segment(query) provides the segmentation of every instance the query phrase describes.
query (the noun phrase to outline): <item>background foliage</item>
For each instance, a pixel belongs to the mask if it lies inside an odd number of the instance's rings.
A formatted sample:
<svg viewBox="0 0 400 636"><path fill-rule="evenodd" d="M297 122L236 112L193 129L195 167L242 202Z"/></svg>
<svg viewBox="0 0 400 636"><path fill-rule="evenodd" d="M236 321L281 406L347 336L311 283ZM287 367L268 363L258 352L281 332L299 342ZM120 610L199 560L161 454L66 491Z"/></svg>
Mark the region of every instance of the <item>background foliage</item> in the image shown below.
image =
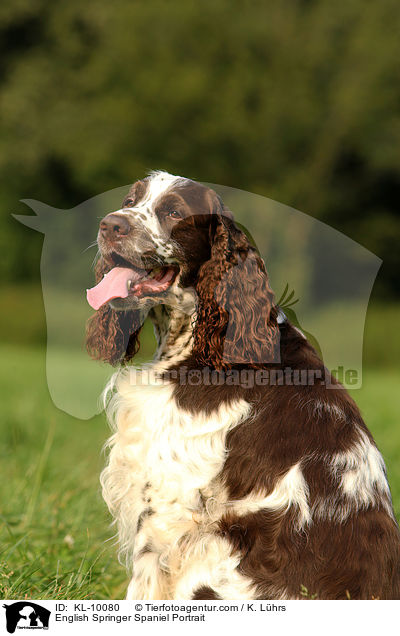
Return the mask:
<svg viewBox="0 0 400 636"><path fill-rule="evenodd" d="M397 427L400 404L398 395L400 342L399 267L400 124L399 107L400 13L397 0L331 2L327 0L202 0L112 0L65 1L16 0L0 4L0 289L3 308L0 317L0 355L0 383L4 391L0 428L2 472L0 506L0 596L7 598L123 598L126 585L125 571L117 563L107 511L99 493L98 475L103 462L101 447L109 433L102 415L83 423L61 412L52 404L47 390L45 360L46 327L40 285L41 234L19 224L9 215L30 213L20 199L32 198L62 209L70 208L101 192L127 184L156 168L197 179L260 193L319 218L353 238L383 259L366 324L364 384L354 396L386 459L396 514L400 515L400 435ZM151 336L146 333L142 356L151 352Z"/></svg>
<svg viewBox="0 0 400 636"><path fill-rule="evenodd" d="M400 231L398 204L400 189L400 86L398 73L400 14L396 0L372 3L359 0L345 2L285 0L275 3L258 0L187 0L116 1L96 0L49 3L45 0L18 0L0 7L1 58L0 67L0 104L3 131L0 142L1 277L15 281L36 279L41 239L11 220L9 214L23 208L17 201L28 196L65 209L102 191L128 183L154 168L260 193L311 214L342 230L385 260L376 288L381 296L400 295L398 275Z"/></svg>

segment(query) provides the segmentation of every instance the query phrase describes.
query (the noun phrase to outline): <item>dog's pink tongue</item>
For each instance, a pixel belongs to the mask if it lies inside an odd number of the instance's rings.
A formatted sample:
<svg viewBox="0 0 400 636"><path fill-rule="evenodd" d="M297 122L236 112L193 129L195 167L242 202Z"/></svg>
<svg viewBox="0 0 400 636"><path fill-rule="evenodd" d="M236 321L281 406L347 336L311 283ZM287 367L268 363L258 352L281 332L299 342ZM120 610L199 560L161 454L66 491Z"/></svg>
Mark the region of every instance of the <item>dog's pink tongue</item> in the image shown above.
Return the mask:
<svg viewBox="0 0 400 636"><path fill-rule="evenodd" d="M128 297L128 281L130 280L134 281L140 278L140 275L134 270L129 268L115 267L105 275L101 282L94 287L87 290L87 299L92 308L97 310L104 304L110 300L117 297L124 298Z"/></svg>

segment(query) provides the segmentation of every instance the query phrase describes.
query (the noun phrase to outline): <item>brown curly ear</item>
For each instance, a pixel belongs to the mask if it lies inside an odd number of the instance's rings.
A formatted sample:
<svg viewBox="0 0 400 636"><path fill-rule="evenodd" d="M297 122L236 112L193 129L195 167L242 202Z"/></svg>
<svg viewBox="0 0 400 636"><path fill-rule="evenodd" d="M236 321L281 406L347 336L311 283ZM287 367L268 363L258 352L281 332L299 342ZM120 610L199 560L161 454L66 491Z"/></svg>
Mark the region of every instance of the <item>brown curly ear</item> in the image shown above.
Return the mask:
<svg viewBox="0 0 400 636"><path fill-rule="evenodd" d="M86 330L86 347L89 354L93 359L105 361L113 365L127 362L139 351L139 342L138 337L142 324L140 313L135 311L115 311L106 303L88 319ZM107 270L101 258L95 266L96 282L100 282Z"/></svg>
<svg viewBox="0 0 400 636"><path fill-rule="evenodd" d="M200 269L197 285L198 303L197 321L195 327L193 352L201 364L219 369L223 369L235 364L257 366L279 361L279 331L276 319L277 312L273 305L273 293L269 286L268 277L262 260L243 232L236 227L232 219L226 216L218 215L216 228L211 249L211 258Z"/></svg>

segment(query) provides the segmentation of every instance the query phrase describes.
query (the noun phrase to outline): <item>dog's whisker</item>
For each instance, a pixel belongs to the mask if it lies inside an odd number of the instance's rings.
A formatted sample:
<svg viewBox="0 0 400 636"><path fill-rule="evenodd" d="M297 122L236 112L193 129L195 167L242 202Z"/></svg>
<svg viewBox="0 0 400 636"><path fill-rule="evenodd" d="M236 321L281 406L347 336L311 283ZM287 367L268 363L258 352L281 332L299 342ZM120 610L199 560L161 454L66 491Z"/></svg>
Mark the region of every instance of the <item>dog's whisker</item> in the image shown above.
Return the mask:
<svg viewBox="0 0 400 636"><path fill-rule="evenodd" d="M97 240L94 241L85 248L82 252L83 253L84 253L90 249L96 246L97 244Z"/></svg>

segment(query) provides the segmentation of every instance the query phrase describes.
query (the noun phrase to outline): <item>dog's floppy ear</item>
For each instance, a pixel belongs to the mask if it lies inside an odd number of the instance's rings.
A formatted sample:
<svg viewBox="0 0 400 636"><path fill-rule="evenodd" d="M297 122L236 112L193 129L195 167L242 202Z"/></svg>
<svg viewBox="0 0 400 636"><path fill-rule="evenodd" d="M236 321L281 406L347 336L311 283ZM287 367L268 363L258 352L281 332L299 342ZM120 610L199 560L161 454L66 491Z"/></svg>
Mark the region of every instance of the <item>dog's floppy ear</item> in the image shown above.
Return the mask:
<svg viewBox="0 0 400 636"><path fill-rule="evenodd" d="M139 342L138 337L142 324L139 312L135 311L115 311L106 303L98 309L94 315L88 319L86 331L86 347L92 358L108 362L113 365L127 362L139 351ZM108 271L101 257L95 266L96 283L100 282L104 275Z"/></svg>
<svg viewBox="0 0 400 636"><path fill-rule="evenodd" d="M198 296L198 308L194 336L194 353L201 364L219 369L223 369L235 364L257 366L279 361L279 331L277 323L277 312L273 304L273 295L263 261L244 233L235 224L231 214L224 208L213 218L214 228L211 239L211 258L201 267L196 288Z"/></svg>

